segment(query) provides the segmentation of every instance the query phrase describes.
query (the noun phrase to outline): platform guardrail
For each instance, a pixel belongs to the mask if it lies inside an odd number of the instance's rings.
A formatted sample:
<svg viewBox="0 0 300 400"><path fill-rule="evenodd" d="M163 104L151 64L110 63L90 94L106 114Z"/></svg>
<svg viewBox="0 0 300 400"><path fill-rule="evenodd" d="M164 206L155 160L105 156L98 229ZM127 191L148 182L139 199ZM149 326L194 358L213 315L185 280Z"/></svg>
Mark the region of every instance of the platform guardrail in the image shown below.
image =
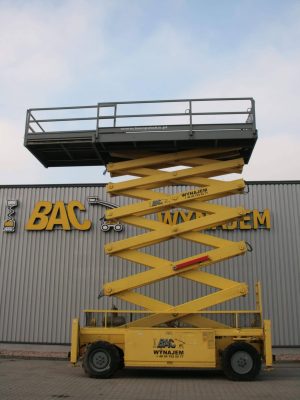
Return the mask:
<svg viewBox="0 0 300 400"><path fill-rule="evenodd" d="M96 105L84 106L41 108L32 108L27 111L25 134L25 140L28 135L38 134L94 131L97 137L101 133L111 132L119 128L149 127L158 126L186 125L192 131L194 125L227 124L247 124L255 133L255 103L253 98L243 97L245 98L214 98L192 99L164 100L112 102L101 102Z"/></svg>

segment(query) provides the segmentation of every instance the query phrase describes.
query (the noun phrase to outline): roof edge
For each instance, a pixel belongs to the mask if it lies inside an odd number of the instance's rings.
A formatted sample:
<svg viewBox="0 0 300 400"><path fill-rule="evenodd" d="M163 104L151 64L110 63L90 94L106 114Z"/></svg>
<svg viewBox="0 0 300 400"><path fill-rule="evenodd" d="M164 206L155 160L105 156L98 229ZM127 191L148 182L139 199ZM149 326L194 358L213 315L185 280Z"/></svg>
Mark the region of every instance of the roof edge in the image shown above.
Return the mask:
<svg viewBox="0 0 300 400"><path fill-rule="evenodd" d="M65 183L57 184L26 184L4 185L0 185L0 189L9 188L43 188L50 187L48 188L55 187L105 187L108 183L109 182L105 183L77 183L63 184ZM269 181L244 181L249 185L266 185L293 184L300 184L300 180L284 180L280 181L276 180L272 181L267 180Z"/></svg>

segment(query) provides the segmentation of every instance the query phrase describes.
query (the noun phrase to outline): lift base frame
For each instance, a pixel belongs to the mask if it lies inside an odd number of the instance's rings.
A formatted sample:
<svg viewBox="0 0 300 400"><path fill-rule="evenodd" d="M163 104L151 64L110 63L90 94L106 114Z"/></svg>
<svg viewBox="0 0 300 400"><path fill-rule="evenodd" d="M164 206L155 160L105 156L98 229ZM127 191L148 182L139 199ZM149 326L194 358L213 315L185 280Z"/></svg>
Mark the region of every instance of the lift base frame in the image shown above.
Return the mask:
<svg viewBox="0 0 300 400"><path fill-rule="evenodd" d="M245 342L251 344L262 356L266 367L272 367L272 353L270 327L270 320L264 320L264 324L263 328L225 329L220 330L200 328L143 328L113 328L79 327L78 319L73 319L73 326L71 356L71 363L76 364L80 355L80 347L84 349L88 344L100 341L105 341L112 344L120 349L124 355L124 363L125 367L163 367L168 368L172 367L177 368L219 368L221 365L221 355L225 348L235 342ZM156 346L161 340L174 341L175 347L170 348L168 343L164 349ZM183 342L183 347L179 347L181 342Z"/></svg>

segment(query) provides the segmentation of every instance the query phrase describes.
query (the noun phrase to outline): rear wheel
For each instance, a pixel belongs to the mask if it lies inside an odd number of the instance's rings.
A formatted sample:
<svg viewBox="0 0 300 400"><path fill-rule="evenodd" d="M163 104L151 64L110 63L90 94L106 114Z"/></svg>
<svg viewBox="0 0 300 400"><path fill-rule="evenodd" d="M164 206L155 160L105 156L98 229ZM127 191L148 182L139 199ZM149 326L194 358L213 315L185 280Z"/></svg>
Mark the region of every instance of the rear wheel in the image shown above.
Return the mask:
<svg viewBox="0 0 300 400"><path fill-rule="evenodd" d="M247 343L241 342L236 342L227 347L224 351L222 357L222 367L225 374L229 379L239 381L250 381L255 379L259 373L261 368L261 357L257 350L254 347Z"/></svg>
<svg viewBox="0 0 300 400"><path fill-rule="evenodd" d="M99 341L89 345L85 353L83 361L83 369L90 377L95 378L101 378L103 379L112 377L115 372L120 368L120 357L118 349L113 345L107 342Z"/></svg>

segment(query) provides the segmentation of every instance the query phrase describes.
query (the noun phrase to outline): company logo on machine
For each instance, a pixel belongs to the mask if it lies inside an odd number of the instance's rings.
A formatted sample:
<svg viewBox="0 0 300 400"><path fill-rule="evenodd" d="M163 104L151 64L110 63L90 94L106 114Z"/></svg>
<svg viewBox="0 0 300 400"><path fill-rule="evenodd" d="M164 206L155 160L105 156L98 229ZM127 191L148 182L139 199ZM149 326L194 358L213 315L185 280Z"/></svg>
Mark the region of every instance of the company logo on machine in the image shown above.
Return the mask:
<svg viewBox="0 0 300 400"><path fill-rule="evenodd" d="M153 355L158 358L183 358L184 356L184 348L185 342L181 340L174 338L162 338L158 339L154 338L153 343Z"/></svg>
<svg viewBox="0 0 300 400"><path fill-rule="evenodd" d="M103 232L107 232L111 230L112 229L116 232L120 232L124 229L124 225L120 223L120 222L116 220L108 221L104 218L106 217L104 216L100 218L100 222L101 222L100 228ZM88 204L91 205L100 205L106 207L107 209L111 209L118 208L118 206L112 203L105 201L101 200L99 197L95 196L89 196L88 199Z"/></svg>
<svg viewBox="0 0 300 400"><path fill-rule="evenodd" d="M3 231L6 232L11 233L15 232L16 228L16 221L14 218L15 211L14 208L18 206L18 200L7 200L6 206L7 208L7 216L3 224Z"/></svg>
<svg viewBox="0 0 300 400"><path fill-rule="evenodd" d="M182 196L187 199L191 199L195 197L203 196L208 194L208 189L206 188L201 188L199 189L190 191L182 193Z"/></svg>

